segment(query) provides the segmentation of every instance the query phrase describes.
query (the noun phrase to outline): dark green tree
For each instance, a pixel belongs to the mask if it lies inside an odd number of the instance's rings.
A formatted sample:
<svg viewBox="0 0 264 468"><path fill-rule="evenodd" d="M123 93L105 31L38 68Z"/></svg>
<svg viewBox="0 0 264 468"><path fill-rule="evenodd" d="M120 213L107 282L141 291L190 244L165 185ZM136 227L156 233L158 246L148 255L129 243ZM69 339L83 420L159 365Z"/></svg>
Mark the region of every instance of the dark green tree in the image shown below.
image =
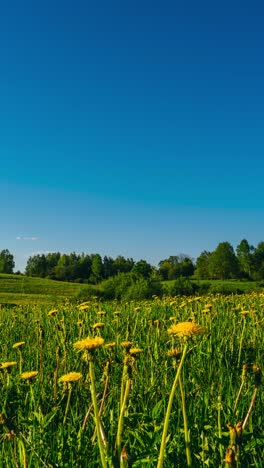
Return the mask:
<svg viewBox="0 0 264 468"><path fill-rule="evenodd" d="M144 260L143 261L142 259L137 262L134 265L132 269L132 272L136 273L138 275L143 277L144 278L150 278L151 275L153 271L153 267L148 263Z"/></svg>
<svg viewBox="0 0 264 468"><path fill-rule="evenodd" d="M197 259L196 261L195 276L199 279L206 279L210 278L209 265L210 258L211 254L211 252L207 251L203 251Z"/></svg>
<svg viewBox="0 0 264 468"><path fill-rule="evenodd" d="M239 264L240 271L242 275L248 277L246 278L250 278L252 274L253 258L254 247L248 243L247 239L243 239L239 244L236 249L237 256Z"/></svg>
<svg viewBox="0 0 264 468"><path fill-rule="evenodd" d="M216 279L225 279L234 278L238 276L239 268L238 260L235 254L234 250L232 246L229 242L220 242L214 252L213 251L209 259L209 273L211 278Z"/></svg>
<svg viewBox="0 0 264 468"><path fill-rule="evenodd" d="M27 262L25 270L25 274L28 276L36 277L40 277L44 278L46 275L47 269L47 265L46 256L43 254L37 254L39 255L30 256Z"/></svg>
<svg viewBox="0 0 264 468"><path fill-rule="evenodd" d="M14 257L9 251L8 249L3 249L5 250L0 251L0 273L12 274L15 266Z"/></svg>

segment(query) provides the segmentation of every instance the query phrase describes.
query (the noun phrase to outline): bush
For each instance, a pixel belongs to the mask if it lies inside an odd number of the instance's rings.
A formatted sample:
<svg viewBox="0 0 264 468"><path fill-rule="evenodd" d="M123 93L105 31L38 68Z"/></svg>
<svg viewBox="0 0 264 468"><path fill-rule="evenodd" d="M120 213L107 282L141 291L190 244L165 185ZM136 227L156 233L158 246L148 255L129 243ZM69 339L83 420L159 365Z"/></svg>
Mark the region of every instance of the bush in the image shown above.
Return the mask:
<svg viewBox="0 0 264 468"><path fill-rule="evenodd" d="M209 292L213 294L215 294L219 293L224 295L239 294L243 294L244 292L243 290L232 284L228 284L218 283L219 284L215 284L211 285Z"/></svg>
<svg viewBox="0 0 264 468"><path fill-rule="evenodd" d="M198 291L198 287L197 284L191 282L189 278L180 276L182 277L177 278L174 282L169 288L169 292L171 296L182 295L189 296L193 295Z"/></svg>
<svg viewBox="0 0 264 468"><path fill-rule="evenodd" d="M79 302L83 302L88 301L93 297L101 297L102 295L102 291L98 288L92 285L87 285L86 287L81 290L75 295L75 299Z"/></svg>
<svg viewBox="0 0 264 468"><path fill-rule="evenodd" d="M153 294L154 295L162 296L163 290L161 283L157 280L149 279L145 279L132 272L127 273L120 273L116 276L104 281L101 283L103 298L108 300L115 299L122 300L120 299L129 300L138 299L138 300L151 298Z"/></svg>

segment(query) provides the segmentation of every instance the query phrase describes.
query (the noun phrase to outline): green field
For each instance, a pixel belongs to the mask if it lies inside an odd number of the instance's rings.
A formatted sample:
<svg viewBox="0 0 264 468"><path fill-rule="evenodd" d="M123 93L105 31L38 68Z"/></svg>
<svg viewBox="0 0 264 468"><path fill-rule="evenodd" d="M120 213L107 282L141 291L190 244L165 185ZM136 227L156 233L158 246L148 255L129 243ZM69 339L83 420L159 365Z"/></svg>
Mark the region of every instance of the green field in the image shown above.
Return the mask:
<svg viewBox="0 0 264 468"><path fill-rule="evenodd" d="M36 303L45 304L53 304L66 299L73 299L81 290L85 289L86 286L82 284L62 282L46 279L29 277L21 275L14 275L0 274L0 304L38 304Z"/></svg>
<svg viewBox="0 0 264 468"><path fill-rule="evenodd" d="M0 308L0 385L0 468L39 468L123 467L142 468L162 467L263 467L264 437L262 370L264 342L263 327L264 294L251 293L239 296L176 297L124 303L91 301L81 306L70 302L52 307L33 305ZM176 331L178 323L182 327L183 335ZM98 343L98 349L90 348L91 344ZM234 461L232 466L228 461L232 455Z"/></svg>

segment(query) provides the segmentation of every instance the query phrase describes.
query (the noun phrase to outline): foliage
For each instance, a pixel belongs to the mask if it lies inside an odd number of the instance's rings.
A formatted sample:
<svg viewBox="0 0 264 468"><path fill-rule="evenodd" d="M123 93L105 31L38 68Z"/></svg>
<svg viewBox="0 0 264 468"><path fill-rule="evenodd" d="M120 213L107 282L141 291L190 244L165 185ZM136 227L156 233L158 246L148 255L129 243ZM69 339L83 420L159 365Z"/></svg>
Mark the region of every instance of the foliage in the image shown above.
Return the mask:
<svg viewBox="0 0 264 468"><path fill-rule="evenodd" d="M14 257L9 251L8 249L3 249L5 250L0 251L0 273L12 274L15 266Z"/></svg>
<svg viewBox="0 0 264 468"><path fill-rule="evenodd" d="M1 309L0 320L1 363L11 363L11 367L1 368L0 419L0 458L2 466L26 466L32 468L43 466L53 466L58 468L87 466L87 459L90 468L101 466L99 449L96 437L93 408L96 397L109 457L113 460L113 466L120 466L116 449L117 432L119 428L118 445L129 457L129 467L157 467L167 404L179 364L177 356L184 344L179 337L167 335L173 323L201 324L205 333L198 338L192 335L181 378L181 389L176 386L167 433L164 467L186 467L184 415L188 417L189 448L194 467L206 466L210 468L222 466L227 449L239 442L239 465L262 467L264 444L263 433L264 429L261 372L264 364L263 357L264 338L262 330L264 302L264 295L255 293L240 296L198 296L176 297L119 303L113 302L101 302L98 298L81 305L65 303L52 308L27 306ZM77 353L72 344L88 337L94 341L102 337L109 346L96 349L91 359L83 359L82 353ZM239 441L231 440L229 428L238 427L238 421L244 422L255 393L256 397L247 424ZM93 379L94 391L90 392L91 376L87 380L88 366L92 363L94 367ZM31 381L20 379L21 372L36 371ZM128 340L139 353L133 356L124 345ZM62 383L70 373L78 374L78 380ZM185 393L186 409L182 410L182 387ZM99 321L104 323L102 329L94 326ZM125 411L121 419L120 400Z"/></svg>

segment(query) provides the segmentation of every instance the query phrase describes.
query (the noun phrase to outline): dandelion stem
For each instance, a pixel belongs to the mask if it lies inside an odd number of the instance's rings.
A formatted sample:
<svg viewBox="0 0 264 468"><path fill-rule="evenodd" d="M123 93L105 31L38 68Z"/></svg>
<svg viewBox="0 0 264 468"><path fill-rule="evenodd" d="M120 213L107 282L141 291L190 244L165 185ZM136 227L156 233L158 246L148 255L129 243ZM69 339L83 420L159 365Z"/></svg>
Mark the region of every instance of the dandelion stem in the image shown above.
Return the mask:
<svg viewBox="0 0 264 468"><path fill-rule="evenodd" d="M170 394L164 422L162 438L159 455L157 468L162 468L165 451L166 441L170 415L174 396L177 385L179 380L180 374L184 361L187 352L188 344L186 341L183 351L179 365L175 377L171 390Z"/></svg>
<svg viewBox="0 0 264 468"><path fill-rule="evenodd" d="M118 457L120 457L121 451L121 439L123 430L124 416L125 411L127 406L127 402L131 386L132 381L130 378L126 380L126 385L123 400L122 406L121 406L118 424L117 436L116 441L116 445L118 453Z"/></svg>
<svg viewBox="0 0 264 468"><path fill-rule="evenodd" d="M106 455L106 449L103 444L103 441L101 432L101 428L100 419L97 401L95 385L95 379L94 364L91 356L89 362L90 386L91 393L94 411L94 418L96 427L97 437L100 454L102 466L103 468L107 468Z"/></svg>
<svg viewBox="0 0 264 468"><path fill-rule="evenodd" d="M69 411L71 395L72 391L72 386L69 382L69 388L67 400L65 412L63 421L63 425L65 425L67 417Z"/></svg>
<svg viewBox="0 0 264 468"><path fill-rule="evenodd" d="M186 407L185 400L185 394L182 381L181 374L179 377L179 382L181 397L182 409L183 413L184 427L185 440L186 450L187 465L188 467L192 466L191 452L190 447L190 432L188 429L188 423Z"/></svg>

